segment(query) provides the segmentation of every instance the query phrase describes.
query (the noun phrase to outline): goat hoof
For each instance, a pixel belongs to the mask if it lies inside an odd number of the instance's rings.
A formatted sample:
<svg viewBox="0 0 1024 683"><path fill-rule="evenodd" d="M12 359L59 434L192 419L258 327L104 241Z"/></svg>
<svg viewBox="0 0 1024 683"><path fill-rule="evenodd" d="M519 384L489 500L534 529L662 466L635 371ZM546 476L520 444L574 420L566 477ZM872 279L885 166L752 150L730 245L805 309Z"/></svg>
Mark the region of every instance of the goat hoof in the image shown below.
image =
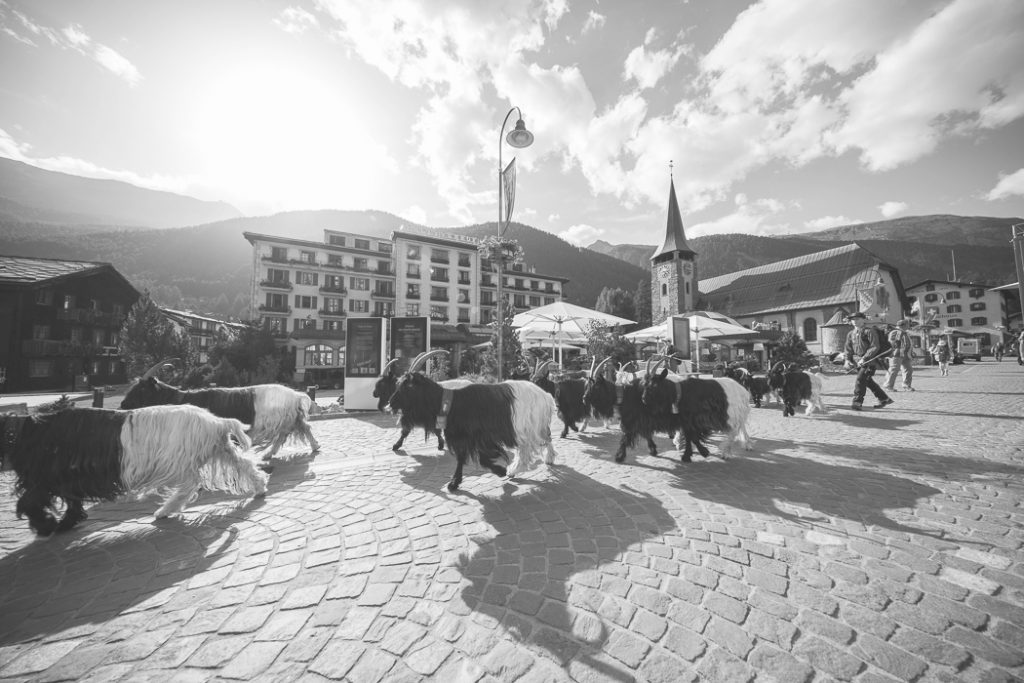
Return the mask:
<svg viewBox="0 0 1024 683"><path fill-rule="evenodd" d="M398 452L401 448L401 444L396 444L392 446L393 453L394 452Z"/></svg>
<svg viewBox="0 0 1024 683"><path fill-rule="evenodd" d="M614 459L616 463L623 463L625 459L625 454L623 453L621 454L616 454Z"/></svg>
<svg viewBox="0 0 1024 683"><path fill-rule="evenodd" d="M493 466L491 469L492 472L499 477L503 478L507 476L507 468L500 466Z"/></svg>
<svg viewBox="0 0 1024 683"><path fill-rule="evenodd" d="M447 485L447 490L451 492L458 490L459 486L459 484L453 481L450 481Z"/></svg>

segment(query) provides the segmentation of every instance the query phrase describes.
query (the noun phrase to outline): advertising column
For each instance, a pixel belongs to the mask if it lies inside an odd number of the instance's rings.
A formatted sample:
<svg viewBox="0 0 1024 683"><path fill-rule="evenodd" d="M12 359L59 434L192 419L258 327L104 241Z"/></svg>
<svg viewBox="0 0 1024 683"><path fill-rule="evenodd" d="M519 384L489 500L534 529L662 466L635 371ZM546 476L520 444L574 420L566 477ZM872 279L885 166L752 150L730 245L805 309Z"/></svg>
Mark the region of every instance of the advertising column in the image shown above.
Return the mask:
<svg viewBox="0 0 1024 683"><path fill-rule="evenodd" d="M399 358L395 372L404 372L408 367L410 363L417 355L430 349L430 326L428 317L401 317L403 318L391 318L390 359Z"/></svg>
<svg viewBox="0 0 1024 683"><path fill-rule="evenodd" d="M385 319L381 317L347 318L346 341L344 406L346 410L376 410L377 402L372 396L373 388L383 369L385 352Z"/></svg>

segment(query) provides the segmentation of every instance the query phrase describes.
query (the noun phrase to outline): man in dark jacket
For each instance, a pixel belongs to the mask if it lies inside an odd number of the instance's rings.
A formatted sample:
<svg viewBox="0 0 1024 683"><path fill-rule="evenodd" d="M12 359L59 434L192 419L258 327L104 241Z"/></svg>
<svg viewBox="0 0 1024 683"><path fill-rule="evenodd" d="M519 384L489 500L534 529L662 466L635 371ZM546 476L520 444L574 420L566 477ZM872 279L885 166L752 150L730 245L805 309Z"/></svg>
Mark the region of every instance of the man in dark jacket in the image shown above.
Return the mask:
<svg viewBox="0 0 1024 683"><path fill-rule="evenodd" d="M914 391L912 386L913 370L913 347L911 338L907 330L910 321L902 319L896 323L896 327L887 335L892 351L888 372L885 379L884 388L891 391L895 391L895 382L898 371L902 373L902 391Z"/></svg>
<svg viewBox="0 0 1024 683"><path fill-rule="evenodd" d="M878 401L874 408L882 408L894 402L873 379L874 373L885 366L885 358L877 358L881 345L877 329L865 327L866 315L857 311L846 319L855 327L847 336L845 347L845 366L849 369L858 368L857 376L854 387L854 395L851 408L856 411L861 411L866 390L870 389Z"/></svg>

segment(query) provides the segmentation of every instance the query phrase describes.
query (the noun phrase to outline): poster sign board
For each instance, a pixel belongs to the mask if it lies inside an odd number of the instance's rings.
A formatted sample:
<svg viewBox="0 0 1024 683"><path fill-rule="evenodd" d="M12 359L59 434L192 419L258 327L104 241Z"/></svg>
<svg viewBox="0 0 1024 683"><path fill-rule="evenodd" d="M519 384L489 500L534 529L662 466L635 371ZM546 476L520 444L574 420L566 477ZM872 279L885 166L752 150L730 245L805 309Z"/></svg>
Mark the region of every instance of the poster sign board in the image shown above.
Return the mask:
<svg viewBox="0 0 1024 683"><path fill-rule="evenodd" d="M671 317L671 324L670 333L672 345L677 349L677 356L688 360L693 360L691 353L690 340L690 322L688 318L683 316Z"/></svg>
<svg viewBox="0 0 1024 683"><path fill-rule="evenodd" d="M345 410L376 410L377 401L372 395L374 386L381 373L384 364L385 350L385 319L380 317L347 318L346 325L345 389L344 398Z"/></svg>
<svg viewBox="0 0 1024 683"><path fill-rule="evenodd" d="M408 368L409 364L417 355L430 349L430 326L428 317L403 317L391 319L390 358L402 359L396 364L396 372L403 372Z"/></svg>

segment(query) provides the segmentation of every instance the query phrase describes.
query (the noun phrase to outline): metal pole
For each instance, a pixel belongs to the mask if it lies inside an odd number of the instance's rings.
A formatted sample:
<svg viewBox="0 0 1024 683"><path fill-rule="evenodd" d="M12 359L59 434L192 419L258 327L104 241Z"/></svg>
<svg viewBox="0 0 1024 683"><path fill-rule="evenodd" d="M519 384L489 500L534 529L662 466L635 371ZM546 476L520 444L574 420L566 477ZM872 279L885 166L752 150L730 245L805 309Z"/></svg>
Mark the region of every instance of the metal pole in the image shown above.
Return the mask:
<svg viewBox="0 0 1024 683"><path fill-rule="evenodd" d="M499 244L496 256L497 288L497 342L498 346L497 355L497 381L503 381L503 338L504 316L503 293L503 250ZM498 208L497 235L500 241L502 234L503 210L503 199L502 176L503 167L502 158L502 144L505 128L512 113L518 111L518 107L513 106L507 113L500 130L498 142L498 163L497 174Z"/></svg>
<svg viewBox="0 0 1024 683"><path fill-rule="evenodd" d="M1019 223L1012 226L1012 239L1011 241L1013 245L1017 278L1019 300L1022 316L1021 318L1022 328L1024 328L1024 223Z"/></svg>

